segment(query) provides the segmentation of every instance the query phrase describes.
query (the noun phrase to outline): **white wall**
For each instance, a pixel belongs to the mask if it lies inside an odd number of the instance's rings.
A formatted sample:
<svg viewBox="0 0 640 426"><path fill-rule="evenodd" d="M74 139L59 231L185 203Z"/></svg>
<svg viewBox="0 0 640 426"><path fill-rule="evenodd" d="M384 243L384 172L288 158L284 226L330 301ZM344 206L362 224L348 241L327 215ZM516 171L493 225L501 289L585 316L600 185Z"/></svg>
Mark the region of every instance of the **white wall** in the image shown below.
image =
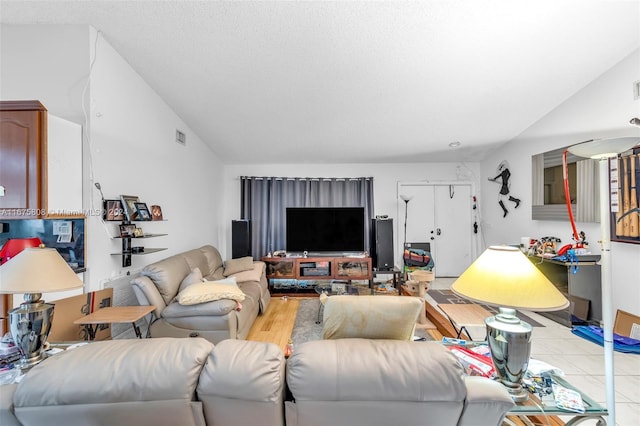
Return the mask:
<svg viewBox="0 0 640 426"><path fill-rule="evenodd" d="M479 163L413 163L411 164L339 164L257 165L253 164L241 165L229 165L225 167L224 180L225 203L223 217L226 231L224 235L224 246L226 255L231 253L231 221L240 218L240 176L316 177L374 177L374 215L387 215L394 219L394 236L398 235L402 219L396 218L398 202L397 186L398 182L409 182L472 181L478 188ZM398 258L395 264L399 264Z"/></svg>
<svg viewBox="0 0 640 426"><path fill-rule="evenodd" d="M562 238L563 244L570 243L572 233L569 221L535 221L531 219L531 156L537 154L592 139L625 136L640 136L640 129L627 125L631 117L640 117L640 100L633 100L633 82L640 80L640 51L636 51L624 60L560 105L517 137L495 152L481 164L481 179L484 198L480 203L484 218L483 225L487 244L517 244L522 236L536 237L555 236ZM614 313L618 308L636 314L640 313L640 244L613 242L611 247ZM509 161L512 174L511 194L522 199L522 205L503 219L501 210L498 204L498 187L486 178L495 176L497 164L504 159ZM599 253L600 224L596 223L579 223L577 225L578 231L585 231L592 253Z"/></svg>
<svg viewBox="0 0 640 426"><path fill-rule="evenodd" d="M141 256L133 256L132 270L136 270L147 264L173 254L206 244L219 245L219 231L223 195L222 180L223 165L213 153L107 42L101 35L91 56L96 55L91 75L90 94L90 139L89 144L93 174L88 180L100 183L106 198L117 198L120 194L135 195L149 205L156 204L161 205L165 221L137 223L148 233L167 233L168 236L139 240L133 244L149 247L168 247L167 251ZM108 235L117 235L117 224L105 223L94 217L89 220L90 250L88 262L91 268L90 277L92 287L121 271L121 257L109 255L121 249L121 239L111 240ZM101 206L100 193L94 189L85 197L85 202L94 203L84 208ZM186 133L187 142L185 146L175 143L176 128ZM91 30L91 47L97 33Z"/></svg>
<svg viewBox="0 0 640 426"><path fill-rule="evenodd" d="M89 66L89 52L88 31L86 26L71 25L65 26L41 25L10 25L0 24L0 100L39 100L54 115L81 124L84 120L81 105L81 95L86 82Z"/></svg>
<svg viewBox="0 0 640 426"><path fill-rule="evenodd" d="M83 152L83 207L87 216L87 271L84 278L87 290L98 290L107 280L172 254L204 244L221 245L218 237L222 225L220 204L223 197L222 164L212 151L184 123L108 43L102 36L96 41L97 32L88 26L1 26L1 54L0 99L39 99L51 113L82 124L85 128ZM140 244L149 247L168 247L167 251L141 256L134 256L132 268L122 268L120 257L110 255L120 250L120 239L112 240L109 235L117 235L116 223L103 224L95 212L101 208L100 195L93 182L100 182L106 198L117 198L120 194L137 195L144 203L161 205L166 221L140 224L147 232L169 234L164 237L141 240ZM181 146L174 142L176 128L187 134L187 146ZM85 91L90 65L95 58L90 84ZM87 120L82 109L84 90Z"/></svg>

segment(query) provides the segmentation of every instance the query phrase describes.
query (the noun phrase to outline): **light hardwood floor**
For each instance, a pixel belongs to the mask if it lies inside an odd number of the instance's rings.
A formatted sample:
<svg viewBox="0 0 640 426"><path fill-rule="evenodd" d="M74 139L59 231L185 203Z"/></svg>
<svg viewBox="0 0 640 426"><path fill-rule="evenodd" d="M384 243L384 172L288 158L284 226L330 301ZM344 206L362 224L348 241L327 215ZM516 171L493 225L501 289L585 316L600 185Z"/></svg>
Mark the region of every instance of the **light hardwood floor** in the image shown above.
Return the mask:
<svg viewBox="0 0 640 426"><path fill-rule="evenodd" d="M294 298L290 297L286 300L274 295L267 309L263 314L259 315L250 330L246 340L254 341L269 342L274 343L280 347L283 352L291 335L295 321L300 298Z"/></svg>

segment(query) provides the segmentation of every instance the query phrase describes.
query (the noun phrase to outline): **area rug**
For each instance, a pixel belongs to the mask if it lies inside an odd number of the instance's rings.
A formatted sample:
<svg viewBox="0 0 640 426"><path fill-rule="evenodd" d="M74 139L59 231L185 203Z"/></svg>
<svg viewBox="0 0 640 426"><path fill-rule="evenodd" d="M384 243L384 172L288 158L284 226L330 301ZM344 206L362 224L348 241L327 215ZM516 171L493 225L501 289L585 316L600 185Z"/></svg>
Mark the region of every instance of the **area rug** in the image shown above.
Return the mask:
<svg viewBox="0 0 640 426"><path fill-rule="evenodd" d="M428 290L427 293L437 304L471 304L472 302L457 295L450 290ZM544 325L534 320L530 317L518 311L517 310L516 315L519 319L528 323L534 327L544 327ZM495 307L484 305L480 305L486 310L495 314L499 310Z"/></svg>
<svg viewBox="0 0 640 426"><path fill-rule="evenodd" d="M312 299L304 299L300 300L296 318L292 333L292 340L295 345L314 340L321 340L322 324L316 324L318 317L318 311L320 302L317 297ZM424 329L417 329L414 336L428 340L434 340Z"/></svg>

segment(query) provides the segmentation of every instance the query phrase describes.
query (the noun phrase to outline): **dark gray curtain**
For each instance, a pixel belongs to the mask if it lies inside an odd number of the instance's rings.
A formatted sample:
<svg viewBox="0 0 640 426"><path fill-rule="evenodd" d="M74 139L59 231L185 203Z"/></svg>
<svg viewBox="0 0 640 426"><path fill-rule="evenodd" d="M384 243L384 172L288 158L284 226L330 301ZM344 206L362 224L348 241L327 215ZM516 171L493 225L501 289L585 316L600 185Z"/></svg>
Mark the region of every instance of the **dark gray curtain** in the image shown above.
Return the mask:
<svg viewBox="0 0 640 426"><path fill-rule="evenodd" d="M373 186L373 178L292 178L270 177L241 177L241 219L251 220L252 252L254 258L260 258L269 252L286 249L286 207L365 207L365 247L369 247L371 219L374 213Z"/></svg>

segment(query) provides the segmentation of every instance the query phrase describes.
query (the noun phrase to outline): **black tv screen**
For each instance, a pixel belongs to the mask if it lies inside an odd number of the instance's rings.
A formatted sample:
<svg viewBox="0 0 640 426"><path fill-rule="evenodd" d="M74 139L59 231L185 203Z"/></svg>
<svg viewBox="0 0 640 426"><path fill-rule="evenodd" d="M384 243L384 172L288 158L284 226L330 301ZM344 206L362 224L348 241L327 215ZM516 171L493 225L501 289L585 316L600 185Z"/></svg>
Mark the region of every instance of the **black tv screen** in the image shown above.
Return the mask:
<svg viewBox="0 0 640 426"><path fill-rule="evenodd" d="M286 247L288 252L364 252L365 238L365 228L364 207L309 208L302 208L292 207L286 209Z"/></svg>

